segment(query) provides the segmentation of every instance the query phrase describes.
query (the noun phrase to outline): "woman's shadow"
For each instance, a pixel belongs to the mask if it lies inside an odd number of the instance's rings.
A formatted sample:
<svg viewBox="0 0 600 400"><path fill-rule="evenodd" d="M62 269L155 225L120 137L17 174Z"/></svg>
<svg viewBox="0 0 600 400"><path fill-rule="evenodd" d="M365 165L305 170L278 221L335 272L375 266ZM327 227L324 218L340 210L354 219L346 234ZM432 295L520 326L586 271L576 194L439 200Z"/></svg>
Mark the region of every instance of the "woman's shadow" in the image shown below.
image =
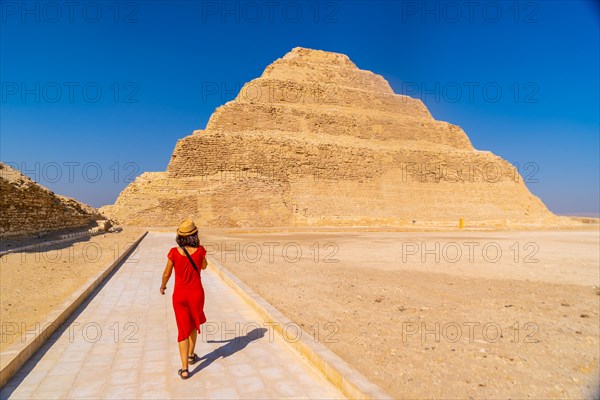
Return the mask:
<svg viewBox="0 0 600 400"><path fill-rule="evenodd" d="M224 345L201 357L200 360L204 360L192 371L190 371L190 377L196 373L201 371L211 365L215 361L221 357L224 358L228 357L243 349L250 343L264 337L267 328L256 328L249 332L245 335L226 340L209 340L205 343L225 343Z"/></svg>

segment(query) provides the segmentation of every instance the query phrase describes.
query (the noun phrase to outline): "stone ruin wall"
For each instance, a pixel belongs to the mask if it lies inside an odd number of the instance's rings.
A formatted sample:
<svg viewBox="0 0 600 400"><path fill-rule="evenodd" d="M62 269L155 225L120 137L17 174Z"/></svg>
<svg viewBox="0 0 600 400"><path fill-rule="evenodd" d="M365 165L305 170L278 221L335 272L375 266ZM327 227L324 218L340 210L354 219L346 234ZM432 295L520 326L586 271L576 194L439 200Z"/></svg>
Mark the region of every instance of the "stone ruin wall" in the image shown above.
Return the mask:
<svg viewBox="0 0 600 400"><path fill-rule="evenodd" d="M36 235L64 229L87 227L94 221L102 218L95 209L70 198L57 195L6 164L0 163L0 238L7 239Z"/></svg>

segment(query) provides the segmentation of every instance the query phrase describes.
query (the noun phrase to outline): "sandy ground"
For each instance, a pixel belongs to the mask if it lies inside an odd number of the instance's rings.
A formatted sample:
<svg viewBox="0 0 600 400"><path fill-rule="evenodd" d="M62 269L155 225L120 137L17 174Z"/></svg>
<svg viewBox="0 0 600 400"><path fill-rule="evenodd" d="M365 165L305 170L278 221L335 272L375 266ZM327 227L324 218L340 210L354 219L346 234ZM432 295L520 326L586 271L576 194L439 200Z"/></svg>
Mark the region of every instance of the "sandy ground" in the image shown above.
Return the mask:
<svg viewBox="0 0 600 400"><path fill-rule="evenodd" d="M598 392L600 281L600 236L598 231L403 233L394 232L322 233L252 233L200 231L206 249L250 286L313 336L396 398L588 398Z"/></svg>
<svg viewBox="0 0 600 400"><path fill-rule="evenodd" d="M91 277L114 261L120 254L142 234L143 230L136 228L126 228L121 232L89 237L40 249L8 254L0 258L0 313L2 324L2 333L0 343L0 352L16 341L26 339L22 333L26 330L32 332L39 332L39 328L47 316L55 307L59 306Z"/></svg>

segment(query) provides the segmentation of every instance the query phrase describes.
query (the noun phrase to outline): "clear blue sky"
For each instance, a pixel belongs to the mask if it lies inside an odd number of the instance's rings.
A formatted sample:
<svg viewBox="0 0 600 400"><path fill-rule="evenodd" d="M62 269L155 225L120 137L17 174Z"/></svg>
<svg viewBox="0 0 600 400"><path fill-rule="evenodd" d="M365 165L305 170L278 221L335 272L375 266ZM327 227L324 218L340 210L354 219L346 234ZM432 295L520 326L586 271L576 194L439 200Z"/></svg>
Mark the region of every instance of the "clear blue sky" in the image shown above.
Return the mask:
<svg viewBox="0 0 600 400"><path fill-rule="evenodd" d="M114 1L30 2L1 1L1 161L16 164L51 190L97 206L112 203L130 179L145 171L164 171L177 140L204 126L215 108L234 97L234 93L207 94L206 85L221 84L232 89L260 75L266 66L296 46L346 53L359 67L383 75L397 92L422 98L435 117L463 127L477 149L488 150L529 169L521 171L531 177L528 187L556 213L599 213L599 109L599 10L595 1L481 1L477 2L411 1L272 1L260 2L182 1L121 1L116 8Z"/></svg>

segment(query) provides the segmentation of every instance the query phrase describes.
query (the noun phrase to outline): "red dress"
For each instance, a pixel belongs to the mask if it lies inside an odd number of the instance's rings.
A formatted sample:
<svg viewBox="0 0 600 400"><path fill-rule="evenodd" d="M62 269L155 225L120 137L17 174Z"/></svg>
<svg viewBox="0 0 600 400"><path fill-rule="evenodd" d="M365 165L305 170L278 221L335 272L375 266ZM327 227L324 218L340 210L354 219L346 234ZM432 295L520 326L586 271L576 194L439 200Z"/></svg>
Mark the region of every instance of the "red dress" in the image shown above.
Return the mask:
<svg viewBox="0 0 600 400"><path fill-rule="evenodd" d="M203 310L204 306L204 292L200 276L201 269L206 253L204 246L199 246L197 250L193 252L188 251L198 269L198 273L193 267L185 254L180 254L177 247L172 248L168 254L168 259L172 261L175 269L175 284L172 299L178 331L178 342L182 341L189 337L193 329L197 329L200 333L200 325L206 322L206 318Z"/></svg>

